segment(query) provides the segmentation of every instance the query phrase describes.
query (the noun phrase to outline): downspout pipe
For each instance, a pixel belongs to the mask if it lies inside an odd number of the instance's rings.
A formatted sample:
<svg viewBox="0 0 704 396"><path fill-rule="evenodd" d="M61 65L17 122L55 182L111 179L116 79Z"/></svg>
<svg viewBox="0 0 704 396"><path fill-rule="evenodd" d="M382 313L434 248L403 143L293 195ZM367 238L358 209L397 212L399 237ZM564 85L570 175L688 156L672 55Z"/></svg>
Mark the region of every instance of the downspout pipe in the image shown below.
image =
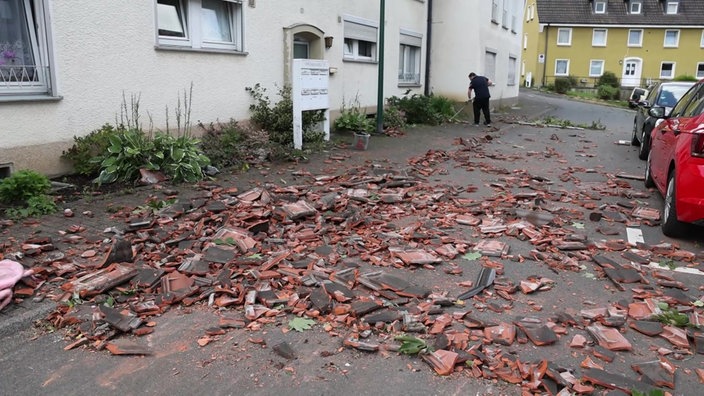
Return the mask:
<svg viewBox="0 0 704 396"><path fill-rule="evenodd" d="M431 60L432 29L433 9L433 0L428 0L427 16L426 39L426 54L425 65L424 92L425 96L430 96L431 92L430 84Z"/></svg>

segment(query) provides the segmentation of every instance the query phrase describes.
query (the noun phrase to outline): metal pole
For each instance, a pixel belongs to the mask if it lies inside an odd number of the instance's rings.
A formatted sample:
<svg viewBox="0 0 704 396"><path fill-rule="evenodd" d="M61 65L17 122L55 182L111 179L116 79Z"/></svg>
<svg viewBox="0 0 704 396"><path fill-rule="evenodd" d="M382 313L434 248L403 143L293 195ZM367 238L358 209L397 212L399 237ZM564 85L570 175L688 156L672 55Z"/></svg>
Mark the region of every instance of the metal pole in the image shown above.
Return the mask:
<svg viewBox="0 0 704 396"><path fill-rule="evenodd" d="M378 52L379 56L378 63L378 80L377 103L377 127L376 129L378 133L383 133L383 102L384 100L383 87L384 77L383 79L384 69L384 39L385 35L384 31L385 25L385 0L380 0L380 22Z"/></svg>

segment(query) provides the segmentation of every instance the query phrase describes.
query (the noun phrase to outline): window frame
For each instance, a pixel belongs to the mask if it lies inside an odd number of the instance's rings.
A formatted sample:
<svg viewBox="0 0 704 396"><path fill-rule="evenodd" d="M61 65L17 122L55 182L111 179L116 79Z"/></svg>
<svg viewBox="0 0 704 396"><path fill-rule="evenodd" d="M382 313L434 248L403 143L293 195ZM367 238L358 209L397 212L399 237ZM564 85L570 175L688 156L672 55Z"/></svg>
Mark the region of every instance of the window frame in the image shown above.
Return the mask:
<svg viewBox="0 0 704 396"><path fill-rule="evenodd" d="M679 44L680 34L680 30L676 29L666 29L664 33L663 47L666 48L678 48ZM675 41L674 45L668 45L668 33L672 32L676 33L675 34Z"/></svg>
<svg viewBox="0 0 704 396"><path fill-rule="evenodd" d="M605 47L607 46L608 36L608 29L604 28L594 28L593 30L592 45L594 47ZM603 31L604 33L603 39L603 43L595 43L596 35L597 31Z"/></svg>
<svg viewBox="0 0 704 396"><path fill-rule="evenodd" d="M415 32L408 31L401 29L399 39L399 65L398 82L399 86L421 86L422 55L422 43L423 35ZM406 79L405 77L410 74L407 68L410 65L409 60L413 63L412 71L413 79Z"/></svg>
<svg viewBox="0 0 704 396"><path fill-rule="evenodd" d="M589 76L592 77L599 77L603 75L604 71L605 64L605 60L601 59L593 59L591 60L590 61L589 72ZM599 62L600 64L600 71L598 74L592 73L592 69L593 67L595 62Z"/></svg>
<svg viewBox="0 0 704 396"><path fill-rule="evenodd" d="M572 34L572 28L558 28L558 30L556 40L556 45L559 46L571 46ZM560 33L563 31L567 31L568 37L568 38L567 42L560 43Z"/></svg>
<svg viewBox="0 0 704 396"><path fill-rule="evenodd" d="M55 64L52 36L49 0L20 0L19 4L24 10L28 31L28 36L34 61L34 70L37 76L35 81L4 82L0 81L0 101L35 100L43 98L59 98L56 93L57 89Z"/></svg>
<svg viewBox="0 0 704 396"><path fill-rule="evenodd" d="M697 79L703 79L704 77L704 62L698 62L697 65L695 72L695 75ZM700 70L701 68L701 72L700 74Z"/></svg>
<svg viewBox="0 0 704 396"><path fill-rule="evenodd" d="M703 28L700 40L700 48L704 48L704 30Z"/></svg>
<svg viewBox="0 0 704 396"><path fill-rule="evenodd" d="M629 29L627 39L627 46L630 47L642 47L644 33L644 29ZM634 32L639 32L639 41L637 44L633 43L631 43L631 33Z"/></svg>
<svg viewBox="0 0 704 396"><path fill-rule="evenodd" d="M679 1L667 1L665 4L665 14L670 15L674 15L678 14L678 9Z"/></svg>
<svg viewBox="0 0 704 396"><path fill-rule="evenodd" d="M632 14L641 14L642 10L642 2L639 0L630 0L629 9L629 13ZM637 10L633 10L636 9L637 7Z"/></svg>
<svg viewBox="0 0 704 396"><path fill-rule="evenodd" d="M506 86L515 86L517 83L517 63L518 57L513 55L509 55L508 60L508 66L507 81Z"/></svg>
<svg viewBox="0 0 704 396"><path fill-rule="evenodd" d="M659 73L659 78L661 79L665 79L670 80L674 79L676 71L676 62L672 61L663 61L660 66ZM665 65L667 64L671 65L671 75L667 76L663 74L663 66Z"/></svg>
<svg viewBox="0 0 704 396"><path fill-rule="evenodd" d="M491 22L497 24L499 24L499 9L498 0L492 0L491 18Z"/></svg>
<svg viewBox="0 0 704 396"><path fill-rule="evenodd" d="M188 51L211 52L244 53L244 27L245 23L244 6L241 0L218 0L222 3L225 3L231 41L222 41L207 39L203 33L202 12L203 8L203 0L173 0L180 8L179 20L184 32L184 37L169 36L160 34L160 23L159 6L163 0L155 0L155 30L157 48L161 49L184 50Z"/></svg>
<svg viewBox="0 0 704 396"><path fill-rule="evenodd" d="M594 3L594 13L597 14L605 14L607 10L607 1L603 0L596 0Z"/></svg>
<svg viewBox="0 0 704 396"><path fill-rule="evenodd" d="M569 72L570 60L568 59L555 59L555 64L554 75L562 77L563 76L569 76ZM565 73L558 73L558 63L560 63L561 62L565 62Z"/></svg>
<svg viewBox="0 0 704 396"><path fill-rule="evenodd" d="M379 26L378 22L357 17L346 15L343 18L343 61L369 63L377 63L378 59L378 44ZM374 29L374 41L369 41L348 32L349 27L346 32L345 24L357 25L367 30ZM360 48L362 43L368 43L370 47L371 56L360 55Z"/></svg>

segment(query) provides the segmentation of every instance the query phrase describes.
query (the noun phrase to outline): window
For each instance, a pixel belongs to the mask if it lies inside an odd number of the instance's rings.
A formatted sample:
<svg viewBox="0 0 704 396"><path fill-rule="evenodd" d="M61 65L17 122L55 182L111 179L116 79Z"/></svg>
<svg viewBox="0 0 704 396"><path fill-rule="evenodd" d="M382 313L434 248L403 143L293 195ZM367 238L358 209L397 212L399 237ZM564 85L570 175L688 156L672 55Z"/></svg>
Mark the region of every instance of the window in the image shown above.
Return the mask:
<svg viewBox="0 0 704 396"><path fill-rule="evenodd" d="M640 0L631 0L630 4L630 8L629 10L631 14L640 14L641 12L642 4Z"/></svg>
<svg viewBox="0 0 704 396"><path fill-rule="evenodd" d="M678 1L668 1L666 5L666 14L677 14L678 12Z"/></svg>
<svg viewBox="0 0 704 396"><path fill-rule="evenodd" d="M55 81L50 71L48 38L46 28L49 24L47 13L48 5L47 0L20 0L9 2L0 0L0 98L13 95L25 95L29 94L52 95L55 91Z"/></svg>
<svg viewBox="0 0 704 396"><path fill-rule="evenodd" d="M590 67L589 76L592 77L598 77L602 75L603 74L604 66L604 60L591 60L590 63Z"/></svg>
<svg viewBox="0 0 704 396"><path fill-rule="evenodd" d="M642 45L643 30L641 29L631 29L629 30L628 39L628 46L631 47L641 47Z"/></svg>
<svg viewBox="0 0 704 396"><path fill-rule="evenodd" d="M528 49L527 48L528 42L528 34L524 34L523 45L524 50Z"/></svg>
<svg viewBox="0 0 704 396"><path fill-rule="evenodd" d="M495 75L496 63L496 52L493 50L485 50L485 69L484 76L488 78L489 80L496 81Z"/></svg>
<svg viewBox="0 0 704 396"><path fill-rule="evenodd" d="M351 17L347 17L344 21L344 34L343 57L345 60L368 61L376 61L377 24L374 22Z"/></svg>
<svg viewBox="0 0 704 396"><path fill-rule="evenodd" d="M607 40L607 29L594 29L593 32L592 46L606 46Z"/></svg>
<svg viewBox="0 0 704 396"><path fill-rule="evenodd" d="M503 2L502 22L502 24L503 28L508 29L509 27L508 22L509 24L509 17L508 2L509 1L505 0Z"/></svg>
<svg viewBox="0 0 704 396"><path fill-rule="evenodd" d="M241 52L243 48L242 28L243 22L241 0L157 0L158 40L159 45L166 47L179 47L183 48L232 51Z"/></svg>
<svg viewBox="0 0 704 396"><path fill-rule="evenodd" d="M704 63L698 63L697 65L696 74L696 78L700 79L704 78Z"/></svg>
<svg viewBox="0 0 704 396"><path fill-rule="evenodd" d="M660 74L660 78L663 79L671 79L674 77L675 67L675 63L673 62L663 62L661 63Z"/></svg>
<svg viewBox="0 0 704 396"><path fill-rule="evenodd" d="M702 92L701 91L696 84L684 94L677 103L674 107L670 113L669 117L678 117L684 114L685 109L690 102L694 99L698 98L697 91Z"/></svg>
<svg viewBox="0 0 704 396"><path fill-rule="evenodd" d="M679 36L679 30L667 30L665 31L664 42L664 47L676 47L678 46Z"/></svg>
<svg viewBox="0 0 704 396"><path fill-rule="evenodd" d="M558 76L567 76L569 73L569 60L563 59L557 59L555 62L555 75Z"/></svg>
<svg viewBox="0 0 704 396"><path fill-rule="evenodd" d="M498 25L499 17L499 9L498 0L492 0L492 8L491 13L492 11L491 18L492 22L497 23Z"/></svg>
<svg viewBox="0 0 704 396"><path fill-rule="evenodd" d="M571 37L572 29L570 28L559 28L558 30L557 41L557 45L560 45L567 46L571 45Z"/></svg>
<svg viewBox="0 0 704 396"><path fill-rule="evenodd" d="M704 31L703 29L700 41L700 47L704 48Z"/></svg>
<svg viewBox="0 0 704 396"><path fill-rule="evenodd" d="M529 22L530 20L530 15L532 12L532 6L529 5L527 8L526 15L526 22Z"/></svg>
<svg viewBox="0 0 704 396"><path fill-rule="evenodd" d="M402 31L400 37L399 71L398 74L399 83L404 84L411 84L418 85L421 83L420 78L421 52L422 36L419 34Z"/></svg>
<svg viewBox="0 0 704 396"><path fill-rule="evenodd" d="M294 39L293 44L293 59L309 59L309 42L299 39Z"/></svg>
<svg viewBox="0 0 704 396"><path fill-rule="evenodd" d="M510 55L508 63L508 68L507 85L510 86L516 85L516 74L517 58Z"/></svg>
<svg viewBox="0 0 704 396"><path fill-rule="evenodd" d="M597 14L602 14L606 13L606 1L602 0L596 0L594 4L594 12Z"/></svg>

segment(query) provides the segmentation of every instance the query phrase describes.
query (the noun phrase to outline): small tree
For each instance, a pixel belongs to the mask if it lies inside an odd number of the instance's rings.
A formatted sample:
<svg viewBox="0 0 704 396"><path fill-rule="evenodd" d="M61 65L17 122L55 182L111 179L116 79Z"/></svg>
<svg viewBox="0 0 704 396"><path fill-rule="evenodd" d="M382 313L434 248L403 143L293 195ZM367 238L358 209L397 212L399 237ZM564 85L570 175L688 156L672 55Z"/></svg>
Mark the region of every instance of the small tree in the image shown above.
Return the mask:
<svg viewBox="0 0 704 396"><path fill-rule="evenodd" d="M612 72L608 71L605 71L599 78L596 85L599 87L600 86L612 86L610 87L620 88L620 84L619 80L616 75Z"/></svg>

